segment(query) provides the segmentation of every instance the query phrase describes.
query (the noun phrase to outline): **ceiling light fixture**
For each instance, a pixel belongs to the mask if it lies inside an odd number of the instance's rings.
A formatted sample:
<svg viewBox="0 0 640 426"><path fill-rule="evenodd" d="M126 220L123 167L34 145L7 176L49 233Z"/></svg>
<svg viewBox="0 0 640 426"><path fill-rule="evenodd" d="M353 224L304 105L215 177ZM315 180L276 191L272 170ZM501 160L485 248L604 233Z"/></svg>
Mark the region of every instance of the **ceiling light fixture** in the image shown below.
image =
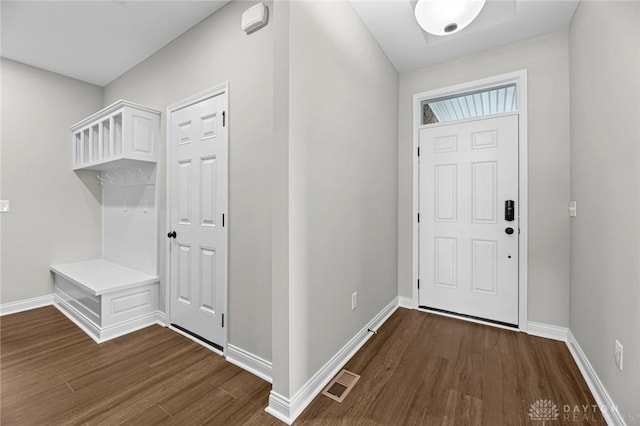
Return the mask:
<svg viewBox="0 0 640 426"><path fill-rule="evenodd" d="M461 30L470 24L478 15L484 6L487 0L418 0L415 10L416 19L419 24L425 31L438 36L453 34Z"/></svg>

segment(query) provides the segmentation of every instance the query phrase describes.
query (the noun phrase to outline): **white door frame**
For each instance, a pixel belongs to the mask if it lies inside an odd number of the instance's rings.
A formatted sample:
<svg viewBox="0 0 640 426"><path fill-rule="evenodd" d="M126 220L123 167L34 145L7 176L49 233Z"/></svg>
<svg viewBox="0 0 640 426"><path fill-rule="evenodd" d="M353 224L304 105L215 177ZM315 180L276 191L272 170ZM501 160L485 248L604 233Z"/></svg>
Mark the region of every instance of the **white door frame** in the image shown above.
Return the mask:
<svg viewBox="0 0 640 426"><path fill-rule="evenodd" d="M527 127L528 123L527 104L527 69L518 71L504 74L433 90L414 94L413 99L413 148L412 157L413 183L412 206L413 218L412 247L413 259L412 284L412 298L411 307L417 308L419 304L417 282L419 274L419 225L417 221L417 217L419 210L419 165L418 160L419 130L425 126L421 124L421 101L507 84L516 84L517 102L517 113L519 117L519 222L520 229L519 240L518 276L519 280L518 312L519 330L526 333L528 324L527 302L528 298L527 288L528 262L528 150Z"/></svg>
<svg viewBox="0 0 640 426"><path fill-rule="evenodd" d="M229 106L229 82L226 82L205 91L168 106L165 126L166 136L166 149L167 157L165 162L166 166L166 228L165 233L170 232L171 220L171 209L169 192L171 188L171 126L172 114L176 111L191 105L213 97L223 95L222 101L223 109L226 113L226 138L224 142L227 146L227 166L229 162ZM165 308L167 312L167 326L173 330L221 355L225 353L227 349L230 316L228 310L229 287L228 282L229 260L229 242L228 233L230 220L228 210L229 167L227 167L227 192L226 201L227 209L225 229L227 233L226 244L226 257L225 262L226 268L223 281L225 288L225 295L223 312L227 314L223 334L225 339L221 344L223 351L221 352L216 348L205 343L178 329L171 326L171 296L172 292L170 251L171 240L166 237L165 248L165 280L167 284L165 291Z"/></svg>

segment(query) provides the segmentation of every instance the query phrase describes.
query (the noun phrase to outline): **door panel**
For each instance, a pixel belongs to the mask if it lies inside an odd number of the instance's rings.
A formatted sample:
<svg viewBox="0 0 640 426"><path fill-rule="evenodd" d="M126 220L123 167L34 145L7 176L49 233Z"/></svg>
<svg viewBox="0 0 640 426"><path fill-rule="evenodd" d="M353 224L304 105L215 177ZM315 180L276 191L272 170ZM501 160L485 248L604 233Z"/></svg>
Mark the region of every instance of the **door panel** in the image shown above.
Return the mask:
<svg viewBox="0 0 640 426"><path fill-rule="evenodd" d="M223 330L223 316L226 305L227 230L220 225L227 208L227 129L220 117L226 104L226 92L175 111L171 114L170 133L170 218L171 230L176 232L176 237L171 244L171 269L170 322L223 348L226 343L226 336Z"/></svg>
<svg viewBox="0 0 640 426"><path fill-rule="evenodd" d="M419 140L421 155L419 159L419 204L420 213L419 236L419 274L420 278L419 305L511 324L518 325L518 115L510 115L455 124L429 127L420 130ZM505 200L515 200L515 221L507 222L504 216ZM508 226L516 230L510 236L504 232Z"/></svg>
<svg viewBox="0 0 640 426"><path fill-rule="evenodd" d="M215 226L216 220L216 204L215 206L216 196L215 190L216 184L216 160L215 155L211 157L203 158L201 161L200 202L201 209L200 210L201 226Z"/></svg>

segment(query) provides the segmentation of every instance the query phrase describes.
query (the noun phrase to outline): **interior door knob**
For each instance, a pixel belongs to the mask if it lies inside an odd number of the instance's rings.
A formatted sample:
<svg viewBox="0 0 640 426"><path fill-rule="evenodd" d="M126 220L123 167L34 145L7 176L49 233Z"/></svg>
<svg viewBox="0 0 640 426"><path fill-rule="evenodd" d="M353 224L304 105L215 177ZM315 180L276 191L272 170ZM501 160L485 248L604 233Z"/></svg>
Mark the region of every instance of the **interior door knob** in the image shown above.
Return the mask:
<svg viewBox="0 0 640 426"><path fill-rule="evenodd" d="M175 239L177 235L175 230L171 232L170 231L167 235L168 238L173 238Z"/></svg>
<svg viewBox="0 0 640 426"><path fill-rule="evenodd" d="M514 233L514 229L512 227L508 227L505 229L505 233L509 235L513 234Z"/></svg>

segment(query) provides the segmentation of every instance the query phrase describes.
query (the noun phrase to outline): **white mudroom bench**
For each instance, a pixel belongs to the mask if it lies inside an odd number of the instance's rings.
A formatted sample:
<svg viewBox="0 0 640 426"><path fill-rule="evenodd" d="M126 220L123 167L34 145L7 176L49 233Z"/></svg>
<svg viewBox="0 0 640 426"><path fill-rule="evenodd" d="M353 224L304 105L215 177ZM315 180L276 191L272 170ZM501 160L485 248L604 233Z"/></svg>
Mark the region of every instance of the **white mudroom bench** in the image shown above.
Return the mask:
<svg viewBox="0 0 640 426"><path fill-rule="evenodd" d="M159 279L158 274L157 201L156 170L159 150L160 112L125 100L120 100L71 126L72 143L69 147L74 171L84 174L93 173L101 187L102 255L99 259L51 265L55 290L55 306L97 342L102 342L162 321L163 314L158 312Z"/></svg>
<svg viewBox="0 0 640 426"><path fill-rule="evenodd" d="M158 289L159 277L124 267L115 263L100 259L49 266L54 275L55 293L55 306L94 339L98 343L123 335L158 322Z"/></svg>

